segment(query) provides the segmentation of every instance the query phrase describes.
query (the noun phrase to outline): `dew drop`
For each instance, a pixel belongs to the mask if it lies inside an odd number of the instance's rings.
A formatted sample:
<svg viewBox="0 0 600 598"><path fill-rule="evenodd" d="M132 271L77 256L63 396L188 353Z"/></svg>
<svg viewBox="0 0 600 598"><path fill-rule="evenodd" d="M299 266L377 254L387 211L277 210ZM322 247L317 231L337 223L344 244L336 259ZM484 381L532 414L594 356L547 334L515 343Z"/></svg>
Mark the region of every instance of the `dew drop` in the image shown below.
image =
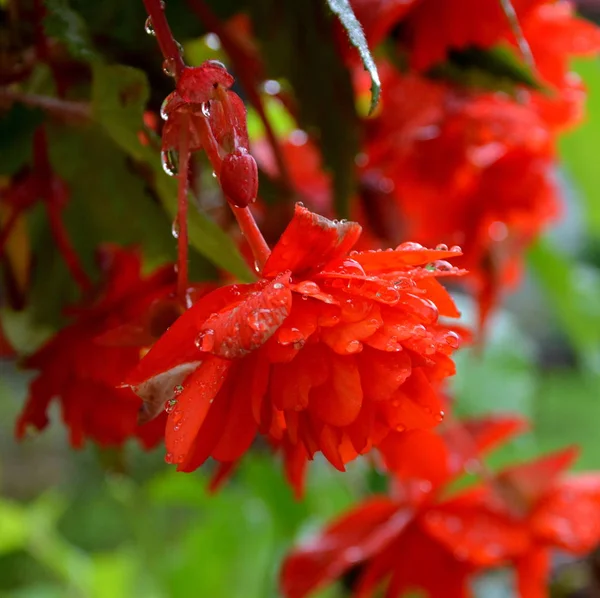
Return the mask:
<svg viewBox="0 0 600 598"><path fill-rule="evenodd" d="M145 22L144 28L146 33L151 36L155 36L156 35L153 24L152 19L149 15Z"/></svg>
<svg viewBox="0 0 600 598"><path fill-rule="evenodd" d="M360 352L362 349L362 344L359 340L354 340L349 342L346 346L346 352L350 354L354 354Z"/></svg>
<svg viewBox="0 0 600 598"><path fill-rule="evenodd" d="M165 173L169 176L176 176L178 172L177 155L175 151L170 150L166 151L161 151L161 161L162 167Z"/></svg>
<svg viewBox="0 0 600 598"><path fill-rule="evenodd" d="M176 72L176 68L175 61L173 58L168 58L164 60L163 65L163 71L166 75L171 77L175 77Z"/></svg>
<svg viewBox="0 0 600 598"><path fill-rule="evenodd" d="M205 352L209 352L213 349L215 341L215 334L214 330L210 329L206 329L198 334L194 342L196 347L201 351Z"/></svg>
<svg viewBox="0 0 600 598"><path fill-rule="evenodd" d="M181 55L183 55L184 51L182 44L177 41L175 41L175 44L178 50L178 53Z"/></svg>
<svg viewBox="0 0 600 598"><path fill-rule="evenodd" d="M459 245L455 245L451 247L450 247L449 251L456 253L462 253L462 249Z"/></svg>
<svg viewBox="0 0 600 598"><path fill-rule="evenodd" d="M436 271L436 267L434 263L429 263L425 266L425 270L426 270L431 272Z"/></svg>
<svg viewBox="0 0 600 598"><path fill-rule="evenodd" d="M250 313L247 317L247 322L250 327L254 330L258 332L264 332L268 327L268 321L269 311L265 309L259 309Z"/></svg>
<svg viewBox="0 0 600 598"><path fill-rule="evenodd" d="M279 330L278 337L278 341L282 346L292 345L296 348L301 348L304 344L305 340L304 336L300 330L296 328L283 328Z"/></svg>
<svg viewBox="0 0 600 598"><path fill-rule="evenodd" d="M180 238L179 237L180 229L179 220L176 216L172 223L172 229L171 227L172 236L176 239Z"/></svg>
<svg viewBox="0 0 600 598"><path fill-rule="evenodd" d="M166 110L167 104L168 106L169 96L167 96L162 103L160 109L160 116L162 120L167 121L168 119L168 114Z"/></svg>
<svg viewBox="0 0 600 598"><path fill-rule="evenodd" d="M459 348L460 342L460 338L458 334L456 332L450 331L444 335L444 341L451 347L455 349Z"/></svg>
<svg viewBox="0 0 600 598"><path fill-rule="evenodd" d="M220 38L215 34L214 33L210 33L205 36L204 41L204 42L210 49L215 50L219 50L221 46Z"/></svg>
<svg viewBox="0 0 600 598"><path fill-rule="evenodd" d="M211 174L212 177L216 179L217 177L217 175L215 171L213 170Z"/></svg>
<svg viewBox="0 0 600 598"><path fill-rule="evenodd" d="M203 115L207 118L210 117L211 112L210 109L210 101L205 101L207 102L202 102L201 107L201 111Z"/></svg>
<svg viewBox="0 0 600 598"><path fill-rule="evenodd" d="M283 284L278 282L273 284L273 288L278 290L284 288L284 286Z"/></svg>
<svg viewBox="0 0 600 598"><path fill-rule="evenodd" d="M177 404L177 399L172 398L167 401L165 405L165 412L169 414L171 414L175 408Z"/></svg>
<svg viewBox="0 0 600 598"><path fill-rule="evenodd" d="M167 452L165 456L165 462L169 464L171 464L175 463L175 458L173 454L169 452Z"/></svg>
<svg viewBox="0 0 600 598"><path fill-rule="evenodd" d="M179 384L173 388L173 393L176 397L182 394L182 393L184 389L183 385Z"/></svg>
<svg viewBox="0 0 600 598"><path fill-rule="evenodd" d="M438 244L435 248L436 250L441 251L448 251L448 246L445 244Z"/></svg>
<svg viewBox="0 0 600 598"><path fill-rule="evenodd" d="M222 62L218 60L212 59L213 60L209 60L206 62L212 66L220 68L224 70L226 70L226 65Z"/></svg>

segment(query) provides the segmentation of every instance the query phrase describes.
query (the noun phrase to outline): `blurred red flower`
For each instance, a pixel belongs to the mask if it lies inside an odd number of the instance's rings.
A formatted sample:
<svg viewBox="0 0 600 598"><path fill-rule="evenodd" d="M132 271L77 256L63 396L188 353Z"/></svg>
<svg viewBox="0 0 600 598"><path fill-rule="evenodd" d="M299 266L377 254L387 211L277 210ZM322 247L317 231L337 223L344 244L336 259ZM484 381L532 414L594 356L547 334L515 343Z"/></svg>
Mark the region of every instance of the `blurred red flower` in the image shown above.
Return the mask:
<svg viewBox="0 0 600 598"><path fill-rule="evenodd" d="M137 426L138 411L142 405L139 399L130 389L115 388L139 361L141 349L151 344L181 312L172 297L175 284L175 274L172 265L162 267L149 277L141 277L141 260L136 252L106 245L100 252L100 264L105 277L103 288L94 301L88 301L68 311L74 322L62 329L23 363L28 368L40 371L31 384L29 397L16 425L16 433L19 438L25 437L29 425L38 430L44 429L49 421L47 411L53 399L58 399L71 444L80 448L88 437L102 446L120 445L131 436L136 436L145 447L152 447L160 441L164 428L164 418L159 418L151 426Z"/></svg>
<svg viewBox="0 0 600 598"><path fill-rule="evenodd" d="M455 372L450 355L459 345L459 336L438 322L438 316L458 317L454 302L435 277L463 273L442 260L459 255L459 248L430 250L410 242L389 251L349 252L362 231L358 223L330 221L297 204L294 218L273 250L258 283L223 287L203 298L174 323L125 381L147 401L165 403L170 413L166 431L167 462L178 463L178 470L193 471L210 456L226 464L240 459L259 431L285 450L287 476L300 494L304 464L319 451L338 469L344 470L344 464L382 440L391 431L433 427L443 419L436 388L439 382Z"/></svg>

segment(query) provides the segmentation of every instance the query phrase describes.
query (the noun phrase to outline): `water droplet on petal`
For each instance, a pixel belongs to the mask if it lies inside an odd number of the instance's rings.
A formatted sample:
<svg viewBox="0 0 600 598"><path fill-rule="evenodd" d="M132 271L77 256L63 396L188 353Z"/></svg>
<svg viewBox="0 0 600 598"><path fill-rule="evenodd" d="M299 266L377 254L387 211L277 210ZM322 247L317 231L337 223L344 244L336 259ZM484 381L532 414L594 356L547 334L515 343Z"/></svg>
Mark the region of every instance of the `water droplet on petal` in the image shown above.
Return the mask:
<svg viewBox="0 0 600 598"><path fill-rule="evenodd" d="M282 283L274 283L273 286L273 288L279 290L285 287L284 286Z"/></svg>
<svg viewBox="0 0 600 598"><path fill-rule="evenodd" d="M434 271L436 271L436 266L433 264L435 263L429 263L425 266L425 270L433 272Z"/></svg>
<svg viewBox="0 0 600 598"><path fill-rule="evenodd" d="M176 71L176 64L174 59L169 57L170 58L165 59L163 63L163 71L166 75L171 77L175 77Z"/></svg>
<svg viewBox="0 0 600 598"><path fill-rule="evenodd" d="M211 176L214 178L217 178L217 175L215 171L214 170L211 172Z"/></svg>
<svg viewBox="0 0 600 598"><path fill-rule="evenodd" d="M424 246L418 243L412 242L404 242L396 247L396 250L411 251L416 251L425 249Z"/></svg>
<svg viewBox="0 0 600 598"><path fill-rule="evenodd" d="M145 27L145 32L149 35L154 36L156 35L153 24L152 19L149 15L145 22L144 29Z"/></svg>
<svg viewBox="0 0 600 598"><path fill-rule="evenodd" d="M292 345L296 349L301 349L304 345L305 341L305 337L299 329L295 328L283 328L279 330L278 337L278 341L282 346Z"/></svg>
<svg viewBox="0 0 600 598"><path fill-rule="evenodd" d="M172 150L166 151L161 151L161 162L164 172L169 176L176 176L178 172L178 166L177 153Z"/></svg>
<svg viewBox="0 0 600 598"><path fill-rule="evenodd" d="M448 251L448 246L445 244L438 244L435 248L436 250L441 251Z"/></svg>
<svg viewBox="0 0 600 598"><path fill-rule="evenodd" d="M207 102L202 102L201 107L201 111L203 115L207 118L210 117L211 112L210 109L210 101L205 101Z"/></svg>
<svg viewBox="0 0 600 598"><path fill-rule="evenodd" d="M177 48L180 55L183 55L184 51L182 44L177 41L175 41L175 44Z"/></svg>
<svg viewBox="0 0 600 598"><path fill-rule="evenodd" d="M460 338L458 334L456 332L450 331L444 335L444 339L446 343L447 344L451 347L455 349L459 348L460 342Z"/></svg>
<svg viewBox="0 0 600 598"><path fill-rule="evenodd" d="M206 62L212 66L218 67L224 70L226 70L226 65L222 62L218 60L212 59L213 60L209 60Z"/></svg>
<svg viewBox="0 0 600 598"><path fill-rule="evenodd" d="M209 352L213 349L215 341L215 332L211 329L207 329L199 333L194 342L197 348L201 351L205 352Z"/></svg>
<svg viewBox="0 0 600 598"><path fill-rule="evenodd" d="M173 398L167 401L165 405L165 412L169 414L172 413L175 408L177 404L177 400Z"/></svg>
<svg viewBox="0 0 600 598"><path fill-rule="evenodd" d="M460 246L456 245L450 247L449 251L456 253L462 253L462 249Z"/></svg>
<svg viewBox="0 0 600 598"><path fill-rule="evenodd" d="M247 317L247 322L250 327L254 330L258 332L264 332L268 327L269 310L263 309L259 309L250 313Z"/></svg>
<svg viewBox="0 0 600 598"><path fill-rule="evenodd" d="M400 424L396 426L395 429L398 432L403 432L407 429L406 428L404 425Z"/></svg>
<svg viewBox="0 0 600 598"><path fill-rule="evenodd" d="M348 343L346 347L346 352L350 354L354 354L359 352L361 351L363 347L361 342L357 340L353 340Z"/></svg>
<svg viewBox="0 0 600 598"><path fill-rule="evenodd" d="M183 385L179 384L180 385L177 385L173 388L173 392L174 396L180 396L184 389Z"/></svg>

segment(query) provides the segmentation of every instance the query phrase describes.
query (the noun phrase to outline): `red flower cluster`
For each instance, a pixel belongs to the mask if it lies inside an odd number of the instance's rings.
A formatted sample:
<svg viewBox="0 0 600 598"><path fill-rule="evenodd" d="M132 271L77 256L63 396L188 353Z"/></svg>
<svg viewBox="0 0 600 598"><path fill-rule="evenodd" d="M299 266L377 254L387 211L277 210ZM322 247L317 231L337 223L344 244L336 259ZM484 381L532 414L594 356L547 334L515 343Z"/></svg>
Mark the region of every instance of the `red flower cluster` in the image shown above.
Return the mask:
<svg viewBox="0 0 600 598"><path fill-rule="evenodd" d="M177 463L180 470L193 471L210 456L224 463L236 462L249 447L258 431L285 450L287 475L299 493L305 461L321 451L336 468L344 470L344 464L383 440L392 431L434 427L443 417L436 389L440 381L455 372L450 355L459 345L459 336L438 322L438 316L458 317L455 305L436 277L462 273L444 260L460 254L460 248L430 250L409 242L389 251L350 252L362 229L355 222L332 222L298 205L293 219L268 258L259 283L223 287L198 302L179 319L154 346L126 381L144 400L166 402L169 415L166 434L167 461Z"/></svg>
<svg viewBox="0 0 600 598"><path fill-rule="evenodd" d="M138 397L128 389L117 388L127 373L139 362L141 349L152 344L182 311L172 297L175 287L175 275L172 266L165 266L146 279L140 276L141 262L138 253L108 246L101 250L99 257L105 279L103 288L95 300L70 309L69 314L74 321L60 331L24 362L25 367L40 370L30 387L30 394L16 427L17 436L23 438L29 426L42 431L48 424L48 408L53 399L57 398L61 404L62 417L69 431L70 442L75 447L82 447L86 437L104 446L120 445L130 437L136 437L147 447L155 446L161 439L164 429L164 417L159 418L149 426L138 426L137 421L141 403Z"/></svg>
<svg viewBox="0 0 600 598"><path fill-rule="evenodd" d="M473 454L451 452L445 463L446 477L433 484L427 474L396 480L393 497L374 497L338 519L306 545L292 552L284 563L281 575L282 590L286 598L303 598L316 589L339 578L352 569L358 572L352 594L357 598L372 597L385 579L387 586L384 596L391 598L398 597L413 589L423 589L429 598L466 598L470 596L469 581L474 575L490 568L510 565L516 567L519 596L523 598L543 598L547 596L546 585L549 548L559 548L573 554L586 554L600 541L600 474L585 474L568 477L560 476L576 456L574 450L566 450L490 475L486 483L447 499L442 498L445 486L461 469L466 457L473 460ZM462 431L471 436L470 445L478 457L483 453L512 435L522 427L518 420L491 419L466 423ZM447 432L448 447L455 446L452 436L461 430L449 428Z"/></svg>

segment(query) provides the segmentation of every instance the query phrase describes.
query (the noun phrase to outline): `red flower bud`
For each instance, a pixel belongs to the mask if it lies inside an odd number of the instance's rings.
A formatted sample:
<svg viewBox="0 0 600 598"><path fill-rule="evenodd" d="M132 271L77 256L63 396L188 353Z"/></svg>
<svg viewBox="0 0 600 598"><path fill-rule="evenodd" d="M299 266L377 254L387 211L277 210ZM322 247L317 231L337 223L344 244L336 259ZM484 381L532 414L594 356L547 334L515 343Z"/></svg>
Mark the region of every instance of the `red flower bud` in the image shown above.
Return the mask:
<svg viewBox="0 0 600 598"><path fill-rule="evenodd" d="M220 182L224 193L229 201L234 205L238 207L245 207L256 199L258 188L258 172L257 165L253 157L243 148L238 148L233 152L225 156L222 163L220 175Z"/></svg>

